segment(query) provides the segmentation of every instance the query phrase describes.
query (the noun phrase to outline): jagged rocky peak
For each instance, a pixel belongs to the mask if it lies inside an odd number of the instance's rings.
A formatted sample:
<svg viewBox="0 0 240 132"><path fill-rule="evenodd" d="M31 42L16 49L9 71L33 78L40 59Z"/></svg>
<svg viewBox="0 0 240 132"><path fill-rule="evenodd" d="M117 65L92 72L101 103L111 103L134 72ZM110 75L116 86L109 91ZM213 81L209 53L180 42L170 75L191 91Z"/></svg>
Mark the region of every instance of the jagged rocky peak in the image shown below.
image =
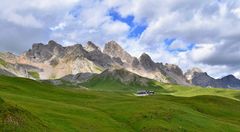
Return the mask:
<svg viewBox="0 0 240 132"><path fill-rule="evenodd" d="M165 66L167 70L172 72L179 76L183 76L183 73L181 69L178 65L172 64L170 64L166 63Z"/></svg>
<svg viewBox="0 0 240 132"><path fill-rule="evenodd" d="M124 64L121 59L122 58L116 57L111 58L114 60L112 61L114 61L120 65L123 65Z"/></svg>
<svg viewBox="0 0 240 132"><path fill-rule="evenodd" d="M206 87L211 87L228 88L234 88L239 89L240 87L240 80L235 77L236 76L230 75L226 76L220 79L217 79L213 78L210 76L205 72L195 72L195 74L192 79L191 82L194 85Z"/></svg>
<svg viewBox="0 0 240 132"><path fill-rule="evenodd" d="M47 60L48 60L54 56L63 56L64 52L64 48L59 44L52 40L50 40L47 45L45 45L41 43L37 43L33 44L32 49L28 50L25 54L26 57L31 60L37 62L43 62Z"/></svg>
<svg viewBox="0 0 240 132"><path fill-rule="evenodd" d="M49 47L53 48L58 47L62 47L62 46L53 40L50 40L48 43Z"/></svg>
<svg viewBox="0 0 240 132"><path fill-rule="evenodd" d="M203 73L203 71L199 68L195 68L197 67L193 68L188 70L187 71L184 75L187 80L189 81L193 79L195 74L199 73Z"/></svg>
<svg viewBox="0 0 240 132"><path fill-rule="evenodd" d="M77 55L85 55L87 52L83 47L81 44L76 44L71 46L65 47L66 53L68 55L72 54Z"/></svg>
<svg viewBox="0 0 240 132"><path fill-rule="evenodd" d="M227 88L235 88L240 89L240 80L233 75L229 75L224 77L220 79L217 79L222 82L223 85L224 83L224 87Z"/></svg>
<svg viewBox="0 0 240 132"><path fill-rule="evenodd" d="M12 53L8 52L0 52L0 58L7 62L14 63L16 63L17 59L18 56Z"/></svg>
<svg viewBox="0 0 240 132"><path fill-rule="evenodd" d="M96 50L100 50L100 48L93 43L94 42L88 41L85 47L84 47L86 51L90 52Z"/></svg>
<svg viewBox="0 0 240 132"><path fill-rule="evenodd" d="M164 69L165 67L163 63L161 62L162 63L157 62L156 64L159 69Z"/></svg>
<svg viewBox="0 0 240 132"><path fill-rule="evenodd" d="M133 68L137 68L138 67L140 63L138 59L135 57L134 58L132 62L132 66Z"/></svg>
<svg viewBox="0 0 240 132"><path fill-rule="evenodd" d="M233 75L228 75L226 76L221 78L220 80L221 80L226 83L227 82L232 82L234 84L233 82L239 82L240 84L240 80L238 79Z"/></svg>
<svg viewBox="0 0 240 132"><path fill-rule="evenodd" d="M61 49L59 48L64 48L62 46L53 40L50 40L47 45L45 45L42 43L37 43L33 44L32 49L33 51L38 50L44 50L48 49L48 50L52 51L56 48Z"/></svg>
<svg viewBox="0 0 240 132"><path fill-rule="evenodd" d="M108 52L112 54L114 54L110 51L114 50L123 51L122 47L116 42L115 41L111 41L107 43L106 42L104 49L104 51Z"/></svg>
<svg viewBox="0 0 240 132"><path fill-rule="evenodd" d="M148 54L144 53L140 56L139 61L142 67L146 70L155 70L156 68L156 64L155 63Z"/></svg>
<svg viewBox="0 0 240 132"><path fill-rule="evenodd" d="M109 78L115 80L120 80L122 83L127 84L131 84L129 83L134 84L147 85L150 80L150 79L145 78L138 75L134 73L128 71L128 70L121 68L119 69L107 69L100 74L99 73L98 77L103 78Z"/></svg>
<svg viewBox="0 0 240 132"><path fill-rule="evenodd" d="M192 79L193 80L190 80L193 85L201 86L206 87L210 87L208 86L215 87L220 87L220 83L219 85L218 83L215 79L210 76L205 72L197 72L199 73L195 73Z"/></svg>
<svg viewBox="0 0 240 132"><path fill-rule="evenodd" d="M125 51L124 50L118 43L114 41L111 41L107 43L106 42L103 52L104 53L112 57L117 57L121 58L122 61L127 63L131 64L133 60L133 58L130 54Z"/></svg>
<svg viewBox="0 0 240 132"><path fill-rule="evenodd" d="M61 58L64 54L64 47L56 42L52 40L51 39L48 43L48 46L51 51L52 51L55 56L59 56L60 57L61 55Z"/></svg>
<svg viewBox="0 0 240 132"><path fill-rule="evenodd" d="M106 68L111 66L113 62L112 58L106 54L102 53L100 50L94 50L87 53L87 58L96 64Z"/></svg>
<svg viewBox="0 0 240 132"><path fill-rule="evenodd" d="M237 79L234 75L230 74L232 75L228 75L222 78L223 79Z"/></svg>

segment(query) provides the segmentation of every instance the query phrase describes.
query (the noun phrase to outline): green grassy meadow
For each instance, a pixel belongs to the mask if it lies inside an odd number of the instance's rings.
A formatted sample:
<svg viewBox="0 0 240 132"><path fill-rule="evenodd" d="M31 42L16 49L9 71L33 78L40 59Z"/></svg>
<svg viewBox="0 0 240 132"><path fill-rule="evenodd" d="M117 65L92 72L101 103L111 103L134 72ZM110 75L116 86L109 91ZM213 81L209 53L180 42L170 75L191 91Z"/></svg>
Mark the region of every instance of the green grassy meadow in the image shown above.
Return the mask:
<svg viewBox="0 0 240 132"><path fill-rule="evenodd" d="M135 85L125 85L115 80L96 80L83 84L84 87L65 88L62 86L55 86L45 83L28 79L0 76L0 97L2 100L0 104L0 126L4 126L3 131L52 131L57 132L66 131L73 132L77 131L110 132L114 131L125 132L144 131L148 132L171 131L231 131L236 132L240 130L240 91L236 90L215 89L194 87L188 87L176 85L154 83L149 85L149 87L142 87ZM157 92L154 96L139 97L133 95L134 91L141 88L146 89L153 89ZM5 114L10 112L18 118L10 118L20 120L10 120L9 124L4 123Z"/></svg>

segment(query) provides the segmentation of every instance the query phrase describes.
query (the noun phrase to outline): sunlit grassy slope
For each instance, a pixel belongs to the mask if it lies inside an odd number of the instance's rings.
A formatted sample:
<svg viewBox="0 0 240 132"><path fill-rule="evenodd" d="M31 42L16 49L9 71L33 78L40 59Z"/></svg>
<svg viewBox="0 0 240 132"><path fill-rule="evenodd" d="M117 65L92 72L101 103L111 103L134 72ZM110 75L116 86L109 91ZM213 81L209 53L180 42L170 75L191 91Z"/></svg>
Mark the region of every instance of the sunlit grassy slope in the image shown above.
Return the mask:
<svg viewBox="0 0 240 132"><path fill-rule="evenodd" d="M194 86L186 86L170 84L165 84L157 82L151 81L148 86L144 86L133 84L135 83L127 85L120 82L120 81L109 78L103 78L105 79L99 78L94 78L88 82L83 84L83 86L85 86L91 89L106 91L107 90L114 91L133 92L139 90L152 90L157 91L157 94L171 95L175 96L186 97L191 97L201 95L212 95L224 97L237 100L240 100L240 90L229 89L219 88L206 88Z"/></svg>
<svg viewBox="0 0 240 132"><path fill-rule="evenodd" d="M98 78L100 77L95 77L82 84L82 86L84 86L88 88L96 90L109 91L114 91L131 92L136 92L138 90L142 90L146 89L151 90L155 90L163 92L164 90L166 93L166 90L162 88L162 86L154 81L153 80L149 80L149 82L145 85L141 85L136 82L132 82L128 84L121 83L119 80L111 78L112 77Z"/></svg>
<svg viewBox="0 0 240 132"><path fill-rule="evenodd" d="M100 83L95 80L97 82L90 82L84 86L89 86L89 90L78 88L62 88L39 82L27 79L6 77L0 76L0 96L5 102L29 112L35 117L40 120L42 124L47 127L47 131L148 131L210 131L240 131L240 102L236 99L239 98L239 91L232 90L210 89L188 88L181 86L157 84L152 84L148 87L157 91L156 95L144 97L137 97L133 95L133 91L140 87L129 86L130 91L126 90L127 86L117 82L111 82L111 84L105 80L105 82ZM124 87L124 90L119 90L119 87ZM164 95L166 94L173 94L171 95ZM104 85L101 83L107 83ZM146 86L144 89L148 89ZM185 91L185 96L183 91Z"/></svg>
<svg viewBox="0 0 240 132"><path fill-rule="evenodd" d="M36 131L34 132L42 131L46 131L47 129L47 128L38 118L34 116L29 112L20 108L16 107L18 106L13 106L6 103L0 97L0 131L10 131Z"/></svg>
<svg viewBox="0 0 240 132"><path fill-rule="evenodd" d="M240 90L233 89L215 88L208 88L193 86L190 87L178 85L166 84L161 84L157 83L157 85L161 85L168 93L165 94L171 95L183 97L191 97L201 95L208 95L219 96L228 98L240 101Z"/></svg>

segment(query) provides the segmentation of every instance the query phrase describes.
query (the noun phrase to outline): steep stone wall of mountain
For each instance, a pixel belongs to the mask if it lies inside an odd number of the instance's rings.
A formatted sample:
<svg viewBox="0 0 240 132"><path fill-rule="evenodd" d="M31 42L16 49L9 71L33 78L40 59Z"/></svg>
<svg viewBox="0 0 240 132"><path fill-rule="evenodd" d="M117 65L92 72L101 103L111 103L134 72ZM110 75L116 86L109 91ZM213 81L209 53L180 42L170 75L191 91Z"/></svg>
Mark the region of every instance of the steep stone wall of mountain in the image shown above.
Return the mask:
<svg viewBox="0 0 240 132"><path fill-rule="evenodd" d="M89 40L84 48L85 50L89 52L92 51L96 50L100 50L101 49L92 42L90 41Z"/></svg>
<svg viewBox="0 0 240 132"><path fill-rule="evenodd" d="M84 82L90 79L96 75L97 75L97 74L86 72L88 73L80 73L76 74L72 75L74 74L67 75L59 79L61 80L68 81L66 82L76 83L76 84Z"/></svg>
<svg viewBox="0 0 240 132"><path fill-rule="evenodd" d="M106 42L103 52L104 53L110 56L114 60L119 64L121 65L117 68L124 68L134 73L148 78L167 83L169 83L169 81L166 76L165 77L163 73L161 70L157 69L155 62L153 62L150 56L145 53L144 53L138 58L132 56L123 49L119 44L114 41L111 41L107 43Z"/></svg>
<svg viewBox="0 0 240 132"><path fill-rule="evenodd" d="M155 62L153 62L153 61L149 55L145 53L144 53L140 56L139 60L140 64L145 70L150 71L155 71L157 67L156 66Z"/></svg>
<svg viewBox="0 0 240 132"><path fill-rule="evenodd" d="M224 88L231 88L240 89L240 80L233 76L234 75L229 75L224 77L220 79L216 79L210 76L205 72L203 72L199 69L198 68L194 68L190 70L188 70L185 74L185 76L190 83L197 86L206 87Z"/></svg>
<svg viewBox="0 0 240 132"><path fill-rule="evenodd" d="M122 48L119 44L114 41L111 41L107 43L106 42L103 52L104 53L110 56L111 57L121 58L123 62L130 64L131 64L134 58L135 57L133 57Z"/></svg>
<svg viewBox="0 0 240 132"><path fill-rule="evenodd" d="M240 80L236 78L236 77L232 75L229 75L224 77L220 79L217 80L221 81L225 89L226 88L236 88L240 89Z"/></svg>
<svg viewBox="0 0 240 132"><path fill-rule="evenodd" d="M192 80L195 74L198 73L202 73L201 69L197 68L193 68L188 70L187 71L184 75L186 79L189 83L192 83Z"/></svg>
<svg viewBox="0 0 240 132"><path fill-rule="evenodd" d="M15 61L16 60L11 60L11 59L7 61L3 60L7 58L4 58L10 54L8 53L1 53L0 58L0 73L1 75L14 76L24 77L28 78L37 79L39 78L34 78L37 76L33 76L33 73L37 73L41 71L42 71L42 69L35 67L31 65L24 64L12 63L10 63ZM14 58L17 57L16 55ZM11 55L12 57L14 56L12 55Z"/></svg>
<svg viewBox="0 0 240 132"><path fill-rule="evenodd" d="M65 77L71 78L70 75L77 75L83 73L99 74L107 69L124 69L137 75L166 83L173 83L185 85L196 85L206 87L213 87L236 88L240 88L240 80L231 75L224 77L220 79L215 79L211 77L207 74L196 68L189 70L184 74L182 70L176 65L170 64L166 64L158 63L154 62L148 54L144 53L138 58L132 56L128 53L115 41L111 41L105 44L103 51L91 41L88 41L86 45L77 44L70 46L64 47L56 42L51 39L47 44L37 43L33 44L31 49L18 56L8 52L6 53L0 53L0 73L7 75L11 75L36 79L37 76L40 79L57 79ZM80 80L82 78L79 76Z"/></svg>
<svg viewBox="0 0 240 132"><path fill-rule="evenodd" d="M139 58L133 57L122 48L119 44L114 41L111 41L105 44L103 51L91 41L88 41L84 48L81 44L77 44L70 46L64 47L51 39L47 44L37 43L33 44L32 48L27 51L19 56L10 53L4 54L0 54L0 57L7 61L16 67L14 74L24 77L29 77L28 72L31 71L38 72L40 79L57 79L69 75L81 73L100 73L106 69L112 68L115 69L123 68L138 75L159 81L167 83L173 83L186 84L183 80L181 75L181 71L176 66L170 65L164 65L159 63L155 63L150 56L145 53L142 54ZM8 71L13 71L11 68L8 68ZM26 67L27 65L33 67ZM31 68L34 67L35 69ZM25 65L25 67L22 66Z"/></svg>
<svg viewBox="0 0 240 132"><path fill-rule="evenodd" d="M118 80L123 83L126 84L134 83L135 84L147 86L149 84L147 83L151 81L151 80L147 78L145 78L134 73L128 71L124 69L108 69L104 71L100 74L95 77L100 78L104 78L102 79L106 78L116 80Z"/></svg>
<svg viewBox="0 0 240 132"><path fill-rule="evenodd" d="M10 62L14 65L16 65L15 71L17 71L16 75L26 77L28 77L28 75L22 73L24 70L27 74L28 71L32 71L37 72L38 75L39 73L40 79L55 79L60 78L69 74L75 74L83 72L88 72L99 73L103 70L101 65L97 64L101 62L95 62L94 60L90 60L91 54L83 48L83 46L79 44L73 45L74 46L63 47L59 44L54 41L50 40L46 45L39 43L33 44L32 49L31 49L24 53L19 56L14 56L9 54L5 55L2 54L0 57L7 61L10 60L7 58L12 58ZM27 67L22 68L24 64L26 66L26 65L34 67L35 67L42 70L34 70L30 67ZM7 69L12 69L9 65ZM101 60L105 60L103 59L98 59ZM19 72L19 71L23 71L20 73ZM96 56L100 56L99 54Z"/></svg>

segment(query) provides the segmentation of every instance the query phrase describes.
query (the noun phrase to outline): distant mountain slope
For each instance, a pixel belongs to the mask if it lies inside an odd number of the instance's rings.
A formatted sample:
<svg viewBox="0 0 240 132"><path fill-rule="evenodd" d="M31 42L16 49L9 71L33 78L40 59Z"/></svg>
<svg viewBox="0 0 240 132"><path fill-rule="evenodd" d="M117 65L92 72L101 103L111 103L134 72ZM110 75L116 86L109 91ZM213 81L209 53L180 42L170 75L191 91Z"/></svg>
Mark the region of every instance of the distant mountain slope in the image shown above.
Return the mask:
<svg viewBox="0 0 240 132"><path fill-rule="evenodd" d="M50 79L60 79L62 78L70 82L75 81L74 78L82 73L100 74L107 69L124 69L128 71L138 75L146 78L153 79L160 82L167 83L179 84L188 86L193 85L208 87L238 88L240 87L240 84L238 79L234 77L228 77L221 79L216 80L212 78L205 75L198 75L193 77L194 72L190 70L184 74L182 70L178 65L165 63L165 64L156 62L155 63L147 53L142 53L139 58L132 56L120 46L117 42L113 41L106 43L103 50L93 43L94 42L88 41L85 45L77 44L73 45L64 47L60 44L52 40L50 40L47 44L39 43L33 44L31 49L18 56L11 53L0 53L0 74L12 76L24 77L28 78L41 80ZM85 77L79 77L77 80L80 82L86 81Z"/></svg>
<svg viewBox="0 0 240 132"><path fill-rule="evenodd" d="M33 79L39 79L38 72L39 72L42 70L38 68L30 65L25 64L11 63L4 60L0 58L0 75L14 76L25 77Z"/></svg>
<svg viewBox="0 0 240 132"><path fill-rule="evenodd" d="M191 77L189 81L194 85L205 87L210 87L227 88L231 88L240 89L240 80L233 76L234 75L229 75L219 79L216 79L211 77L205 72L204 72L197 70L198 71L194 70L193 71L195 72L188 71L188 73L184 75L188 76L192 76Z"/></svg>
<svg viewBox="0 0 240 132"><path fill-rule="evenodd" d="M136 74L152 79L163 82L170 83L186 84L186 80L181 76L183 75L175 74L175 70L166 66L153 62L149 55L145 54L145 53L141 55L139 59L135 57L133 57L128 53L118 44L114 41L111 41L105 44L105 46L102 53L100 48L90 41L84 46L80 44L76 44L71 46L64 47L52 40L47 44L37 43L33 44L31 49L22 54L18 56L10 53L1 53L0 58L6 62L15 66L22 66L19 68L14 70L14 74L17 76L26 77L32 77L28 72L34 72L38 75L40 79L58 79L68 75L75 75L79 73L100 73L106 69L123 68ZM12 73L12 69L8 67L6 70Z"/></svg>
<svg viewBox="0 0 240 132"><path fill-rule="evenodd" d="M154 85L155 81L151 79L145 78L138 75L130 72L124 69L108 69L99 74L94 76L90 79L82 84L84 86L91 88L102 90L124 90L129 91L134 90L151 89L159 90L163 89L159 86L156 86Z"/></svg>

